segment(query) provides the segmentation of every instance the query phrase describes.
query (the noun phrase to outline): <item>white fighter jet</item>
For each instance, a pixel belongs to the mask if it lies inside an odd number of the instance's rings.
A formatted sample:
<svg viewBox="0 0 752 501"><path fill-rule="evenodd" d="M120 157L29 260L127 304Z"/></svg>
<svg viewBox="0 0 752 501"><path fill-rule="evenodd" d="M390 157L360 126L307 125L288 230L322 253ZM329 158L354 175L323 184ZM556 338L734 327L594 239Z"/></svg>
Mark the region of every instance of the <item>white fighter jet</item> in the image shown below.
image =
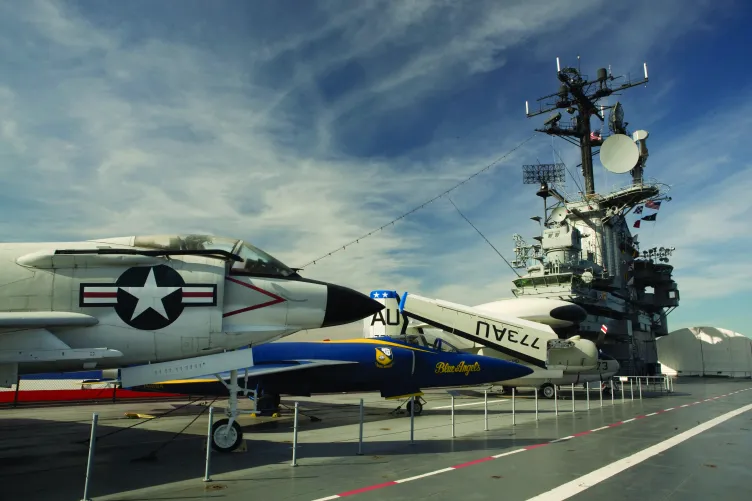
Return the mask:
<svg viewBox="0 0 752 501"><path fill-rule="evenodd" d="M0 387L10 387L20 374L118 368L117 377L125 388L169 379L195 377L253 366L252 351L236 349L269 342L300 330L334 326L355 322L381 310L384 306L362 293L334 284L307 279L263 251L242 240L204 235L160 235L123 237L61 243L0 243ZM237 412L237 388L230 404L228 430Z"/></svg>
<svg viewBox="0 0 752 501"><path fill-rule="evenodd" d="M459 349L471 353L505 359L531 367L535 372L522 378L502 382L504 390L514 387L534 387L546 398L554 398L554 386L609 380L619 369L618 361L600 352L593 342L575 334L563 340L559 334L576 332L576 328L587 316L586 310L576 304L562 300L543 298L519 298L496 301L472 307L405 293L401 301L393 296L387 298L373 297L385 305L385 309L364 320L364 337L373 337L384 335L419 333L431 336L438 345L443 338Z"/></svg>

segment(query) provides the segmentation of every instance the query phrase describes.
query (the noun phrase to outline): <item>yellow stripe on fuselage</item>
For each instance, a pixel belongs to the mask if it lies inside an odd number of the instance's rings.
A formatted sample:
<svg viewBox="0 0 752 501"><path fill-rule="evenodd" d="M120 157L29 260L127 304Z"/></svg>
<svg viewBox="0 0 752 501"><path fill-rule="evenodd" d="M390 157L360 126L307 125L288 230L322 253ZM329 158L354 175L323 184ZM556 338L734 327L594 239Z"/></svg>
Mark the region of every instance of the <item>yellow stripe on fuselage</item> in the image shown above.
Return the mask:
<svg viewBox="0 0 752 501"><path fill-rule="evenodd" d="M382 341L374 339L364 338L356 338L356 339L325 341L311 341L310 343L344 344L346 343L353 344L373 344L397 347L407 349L413 351L417 351L427 353L436 353L431 351L408 345L401 344L388 341Z"/></svg>
<svg viewBox="0 0 752 501"><path fill-rule="evenodd" d="M403 395L395 396L385 397L385 400L390 400L408 398L414 396L419 397L424 395L424 393L422 392L415 392L417 393L412 393Z"/></svg>

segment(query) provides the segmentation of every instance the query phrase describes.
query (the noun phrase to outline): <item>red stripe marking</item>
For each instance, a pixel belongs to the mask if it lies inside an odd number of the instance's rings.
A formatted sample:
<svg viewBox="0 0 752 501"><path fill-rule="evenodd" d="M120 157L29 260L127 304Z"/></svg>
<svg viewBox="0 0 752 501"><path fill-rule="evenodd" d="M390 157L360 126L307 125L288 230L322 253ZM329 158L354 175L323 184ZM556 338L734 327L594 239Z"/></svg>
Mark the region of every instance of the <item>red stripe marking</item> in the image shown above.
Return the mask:
<svg viewBox="0 0 752 501"><path fill-rule="evenodd" d="M480 463L495 459L494 457L485 457L487 458L483 458L476 460L463 463L454 466L451 468L458 469L463 468L469 466Z"/></svg>
<svg viewBox="0 0 752 501"><path fill-rule="evenodd" d="M18 401L30 403L39 402L56 402L77 401L100 400L112 400L113 391L111 387L102 389L68 390L20 390L18 393ZM115 394L117 400L138 398L139 399L156 399L160 398L185 397L185 395L169 393L142 392L118 389ZM16 391L5 391L0 393L0 403L10 403L14 402Z"/></svg>
<svg viewBox="0 0 752 501"><path fill-rule="evenodd" d="M641 419L647 417L644 415L639 415L641 416L636 416L635 419Z"/></svg>
<svg viewBox="0 0 752 501"><path fill-rule="evenodd" d="M357 494L374 490L393 485L397 485L397 483L393 481L389 481L391 482L387 482L370 486L345 492L338 494L339 497L343 497Z"/></svg>
<svg viewBox="0 0 752 501"><path fill-rule="evenodd" d="M117 297L117 293L115 292L84 292L83 295L84 298L115 298Z"/></svg>
<svg viewBox="0 0 752 501"><path fill-rule="evenodd" d="M542 447L550 444L548 443L543 443L541 444L537 444L524 447L525 450L530 450Z"/></svg>
<svg viewBox="0 0 752 501"><path fill-rule="evenodd" d="M213 295L214 296L212 292L187 292L184 290L182 295L184 296L182 297L201 298L213 298Z"/></svg>
<svg viewBox="0 0 752 501"><path fill-rule="evenodd" d="M621 421L608 425L610 427L615 427L623 424L623 421Z"/></svg>
<svg viewBox="0 0 752 501"><path fill-rule="evenodd" d="M593 430L589 430L585 431L571 435L574 437L577 437L586 435L593 432L591 431Z"/></svg>
<svg viewBox="0 0 752 501"><path fill-rule="evenodd" d="M259 304L228 312L223 314L223 318L270 306L286 301L285 299L272 293L248 283L227 276L226 280L261 293L273 299L265 303Z"/></svg>

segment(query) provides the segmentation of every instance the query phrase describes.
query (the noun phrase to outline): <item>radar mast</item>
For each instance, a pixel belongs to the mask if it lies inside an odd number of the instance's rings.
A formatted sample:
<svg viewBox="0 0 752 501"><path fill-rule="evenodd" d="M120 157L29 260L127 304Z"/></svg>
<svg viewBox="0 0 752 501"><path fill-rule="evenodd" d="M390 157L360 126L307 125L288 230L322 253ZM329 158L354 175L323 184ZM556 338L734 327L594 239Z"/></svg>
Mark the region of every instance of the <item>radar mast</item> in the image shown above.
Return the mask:
<svg viewBox="0 0 752 501"><path fill-rule="evenodd" d="M521 235L514 235L516 257L513 268L527 268L527 274L515 279L513 293L517 297L554 297L577 303L588 311L588 318L571 332L559 332L561 338L576 334L596 342L603 351L619 360L621 375L659 375L655 337L668 334L666 315L679 304L679 290L671 276L673 268L668 262L673 247L653 248L640 254L637 235L632 235L626 217L631 211L639 215L645 207L656 211L662 200L671 201L665 194L668 185L643 178L648 154L646 143L649 133L643 129L628 133L622 104L602 105L600 100L648 82L647 63L643 64L644 78L614 77L609 69L599 68L592 81L577 68L562 67L557 57L557 78L560 84L558 92L538 99L538 111L532 111L526 101L526 114L528 118L550 112L539 131L560 138L579 148L584 186L577 196L571 196L564 190L566 166L562 163L523 165L523 184L538 184L536 195L543 199L543 217L536 216L529 218L538 223L539 234L533 237L536 243L528 245ZM593 158L597 153L606 171L616 174L632 174L628 183L604 195L595 191ZM590 125L593 117L601 121L602 127L608 126L608 133L602 135ZM655 221L657 215L651 214L640 219Z"/></svg>

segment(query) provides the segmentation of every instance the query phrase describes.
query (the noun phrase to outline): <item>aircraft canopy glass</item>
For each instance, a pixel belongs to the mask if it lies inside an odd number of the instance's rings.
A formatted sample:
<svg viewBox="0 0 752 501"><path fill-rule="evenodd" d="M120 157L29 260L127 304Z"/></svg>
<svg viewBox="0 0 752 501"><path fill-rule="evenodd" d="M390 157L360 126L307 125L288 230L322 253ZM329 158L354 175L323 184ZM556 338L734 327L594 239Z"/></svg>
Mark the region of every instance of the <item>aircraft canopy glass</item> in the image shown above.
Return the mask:
<svg viewBox="0 0 752 501"><path fill-rule="evenodd" d="M422 334L409 334L405 336L407 341L407 342L423 347L430 348L449 353L459 353L458 349L446 341L437 336Z"/></svg>
<svg viewBox="0 0 752 501"><path fill-rule="evenodd" d="M280 276L285 277L293 275L294 271L275 258L258 248L250 244L237 239L205 235L189 234L191 235L163 235L139 236L135 238L134 246L151 249L168 250L204 250L211 249L222 250L236 254L242 258L243 262L233 262L230 274L241 275Z"/></svg>
<svg viewBox="0 0 752 501"><path fill-rule="evenodd" d="M245 261L241 262L234 262L231 270L231 274L240 275L250 275L279 276L286 277L294 274L295 272L280 261L256 247L246 242L241 242L240 247L235 252Z"/></svg>

